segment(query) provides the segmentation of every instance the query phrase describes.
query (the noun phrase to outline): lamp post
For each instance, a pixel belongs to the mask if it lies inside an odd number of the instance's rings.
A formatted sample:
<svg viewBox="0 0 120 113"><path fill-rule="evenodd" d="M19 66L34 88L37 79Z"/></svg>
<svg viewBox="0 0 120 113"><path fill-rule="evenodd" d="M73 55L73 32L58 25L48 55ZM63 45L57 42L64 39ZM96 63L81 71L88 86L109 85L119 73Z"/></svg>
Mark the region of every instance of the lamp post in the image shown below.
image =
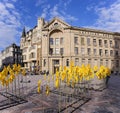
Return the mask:
<svg viewBox="0 0 120 113"><path fill-rule="evenodd" d="M53 50L54 49L50 48L49 53L50 57L48 58L52 58ZM50 73L50 68L49 71Z"/></svg>
<svg viewBox="0 0 120 113"><path fill-rule="evenodd" d="M63 68L63 51L60 51L60 53L62 60L62 64L61 62Z"/></svg>

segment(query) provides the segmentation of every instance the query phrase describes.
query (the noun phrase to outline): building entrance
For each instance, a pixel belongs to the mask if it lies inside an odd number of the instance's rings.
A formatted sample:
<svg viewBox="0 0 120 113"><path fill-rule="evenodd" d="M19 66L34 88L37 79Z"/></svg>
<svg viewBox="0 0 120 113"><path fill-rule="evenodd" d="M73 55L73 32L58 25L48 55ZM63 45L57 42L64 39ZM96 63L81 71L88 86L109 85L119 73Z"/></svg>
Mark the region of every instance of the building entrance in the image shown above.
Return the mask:
<svg viewBox="0 0 120 113"><path fill-rule="evenodd" d="M54 66L54 75L58 69L59 72L59 66Z"/></svg>
<svg viewBox="0 0 120 113"><path fill-rule="evenodd" d="M57 60L53 60L53 64L52 69L53 67L53 72L55 75L57 69L59 72L59 60L55 59Z"/></svg>

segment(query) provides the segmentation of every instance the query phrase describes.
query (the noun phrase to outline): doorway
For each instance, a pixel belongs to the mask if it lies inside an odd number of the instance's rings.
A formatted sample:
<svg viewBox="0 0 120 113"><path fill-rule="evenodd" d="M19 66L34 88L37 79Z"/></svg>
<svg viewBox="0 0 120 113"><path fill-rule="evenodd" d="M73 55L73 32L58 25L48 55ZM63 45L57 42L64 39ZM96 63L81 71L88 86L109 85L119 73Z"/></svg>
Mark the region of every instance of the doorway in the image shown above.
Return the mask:
<svg viewBox="0 0 120 113"><path fill-rule="evenodd" d="M56 72L56 70L59 71L59 66L54 66L54 75Z"/></svg>
<svg viewBox="0 0 120 113"><path fill-rule="evenodd" d="M57 69L59 72L59 60L57 59L55 60L53 60L53 64L52 69L53 67L53 72L55 75Z"/></svg>

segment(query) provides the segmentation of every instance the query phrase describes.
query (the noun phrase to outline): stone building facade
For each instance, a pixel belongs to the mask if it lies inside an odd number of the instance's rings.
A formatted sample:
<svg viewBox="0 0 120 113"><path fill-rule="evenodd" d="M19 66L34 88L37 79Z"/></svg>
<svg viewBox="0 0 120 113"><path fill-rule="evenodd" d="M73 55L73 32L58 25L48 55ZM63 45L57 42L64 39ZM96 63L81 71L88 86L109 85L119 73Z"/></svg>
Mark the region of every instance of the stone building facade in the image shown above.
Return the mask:
<svg viewBox="0 0 120 113"><path fill-rule="evenodd" d="M97 65L98 66L103 65L107 66L113 70L115 72L119 72L120 68L120 33L115 32L111 32L100 30L85 28L81 28L72 26L68 24L62 20L56 17L50 21L45 23L44 20L39 18L37 26L23 35L21 39L21 49L23 50L23 59L25 66L26 67L30 68L30 63L33 62L35 66L39 65L41 71L49 71L50 73L54 73L56 69L60 66L69 66L71 60L73 60L75 64L76 65L87 64L91 64L91 66ZM34 50L32 50L35 54L34 58L29 57L32 51L28 49L35 47ZM25 58L24 56L25 54L26 56Z"/></svg>
<svg viewBox="0 0 120 113"><path fill-rule="evenodd" d="M29 71L33 71L36 67L40 69L39 70L41 69L41 65L42 61L40 60L42 60L41 55L42 55L41 50L41 42L42 32L42 28L44 24L44 19L40 18L38 20L37 27L36 25L33 29L29 30L26 34L25 27L23 30L22 37L21 35L20 47L22 51L23 63L25 69Z"/></svg>
<svg viewBox="0 0 120 113"><path fill-rule="evenodd" d="M20 49L20 46L18 46L14 43L4 49L2 52L1 50L0 57L1 55L0 60L0 66L2 69L4 65L5 66L16 64L14 63L22 65L22 53Z"/></svg>

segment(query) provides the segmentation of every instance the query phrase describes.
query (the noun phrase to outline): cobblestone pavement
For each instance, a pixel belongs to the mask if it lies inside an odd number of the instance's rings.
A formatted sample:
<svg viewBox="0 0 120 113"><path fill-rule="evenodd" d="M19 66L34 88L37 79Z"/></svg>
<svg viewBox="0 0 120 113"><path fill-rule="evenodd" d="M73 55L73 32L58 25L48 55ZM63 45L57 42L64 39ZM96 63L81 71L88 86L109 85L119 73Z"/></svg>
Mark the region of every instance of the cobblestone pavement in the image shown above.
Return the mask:
<svg viewBox="0 0 120 113"><path fill-rule="evenodd" d="M91 101L90 101L83 106L81 107L81 111L78 113L120 113L120 76L111 76L108 86L108 88L100 92L98 92L92 91L92 97Z"/></svg>
<svg viewBox="0 0 120 113"><path fill-rule="evenodd" d="M60 113L120 113L120 76L111 76L108 86L108 88L103 90L104 91L92 91L90 92L91 98L91 100L90 100L84 104L85 101L77 99L69 98L69 102L68 99L69 96L60 96L53 93L49 93L51 94L49 96L46 96L44 92L41 96L41 94L36 94L37 82L40 78L42 81L43 86L47 83L43 80L43 76L35 75L37 76L30 76L26 77L32 82L28 83L27 82L27 87L25 92L23 93L26 93L26 99L29 101L26 103L22 104L9 108L5 109L0 111L0 113L57 113L59 109L56 108L64 108L64 106L69 105L71 104L69 103L76 103L72 105L68 108L70 109L63 110L65 111ZM51 88L53 87L53 83L52 82L48 84L52 87ZM61 103L57 103L59 102L60 99L61 101ZM0 95L0 101L2 100ZM70 92L70 90L67 91ZM76 108L75 110L73 109ZM67 102L66 100L67 98ZM81 105L83 106L80 106ZM46 110L43 110L44 109Z"/></svg>

